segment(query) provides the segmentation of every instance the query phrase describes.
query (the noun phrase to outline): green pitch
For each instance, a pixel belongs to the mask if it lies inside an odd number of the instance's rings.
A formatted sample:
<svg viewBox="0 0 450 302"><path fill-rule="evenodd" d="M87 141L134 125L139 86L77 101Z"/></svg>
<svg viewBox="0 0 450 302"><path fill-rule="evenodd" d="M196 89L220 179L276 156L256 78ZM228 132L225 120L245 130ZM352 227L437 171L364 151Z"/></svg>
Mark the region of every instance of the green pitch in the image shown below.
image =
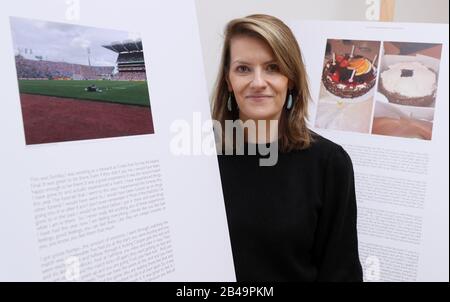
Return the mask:
<svg viewBox="0 0 450 302"><path fill-rule="evenodd" d="M150 106L147 81L103 81L95 80L91 81L61 80L19 80L19 89L20 93L34 94L86 100L91 100L134 105L145 106ZM88 92L84 89L93 84L99 89L103 92Z"/></svg>

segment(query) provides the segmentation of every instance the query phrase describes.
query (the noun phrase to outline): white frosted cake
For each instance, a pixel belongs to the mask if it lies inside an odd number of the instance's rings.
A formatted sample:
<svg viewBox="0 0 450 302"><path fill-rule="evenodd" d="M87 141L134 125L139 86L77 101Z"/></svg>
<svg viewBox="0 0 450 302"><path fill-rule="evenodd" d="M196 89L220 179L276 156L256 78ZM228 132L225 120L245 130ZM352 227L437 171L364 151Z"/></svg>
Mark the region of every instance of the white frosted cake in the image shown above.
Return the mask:
<svg viewBox="0 0 450 302"><path fill-rule="evenodd" d="M380 74L380 92L386 96L390 102L404 105L419 106L424 107L429 106L434 102L437 85L437 77L435 72L421 63L419 62L404 62L391 65Z"/></svg>

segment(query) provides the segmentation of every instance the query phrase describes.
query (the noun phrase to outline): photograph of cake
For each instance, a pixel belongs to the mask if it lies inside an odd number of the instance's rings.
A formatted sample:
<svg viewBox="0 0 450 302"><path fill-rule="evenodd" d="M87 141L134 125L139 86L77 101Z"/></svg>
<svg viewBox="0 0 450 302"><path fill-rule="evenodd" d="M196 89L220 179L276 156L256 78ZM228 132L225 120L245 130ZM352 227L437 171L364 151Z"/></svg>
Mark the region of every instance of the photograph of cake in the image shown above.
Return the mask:
<svg viewBox="0 0 450 302"><path fill-rule="evenodd" d="M361 96L365 94L375 85L376 77L376 69L370 60L360 55L353 55L352 53L343 55L336 55L333 51L332 59L328 61L324 68L322 75L322 80L325 87L328 91L337 96L343 98L353 98ZM352 51L354 51L355 45L352 46Z"/></svg>
<svg viewBox="0 0 450 302"><path fill-rule="evenodd" d="M403 42L383 42L378 88L375 99L376 99L372 129L372 134L431 140L434 116L440 61L442 49L442 44Z"/></svg>
<svg viewBox="0 0 450 302"><path fill-rule="evenodd" d="M370 133L370 128L374 98L374 89L377 78L377 69L381 41L348 40L328 39L326 45L325 55L321 80L320 92L315 122L315 126L321 128L366 133Z"/></svg>

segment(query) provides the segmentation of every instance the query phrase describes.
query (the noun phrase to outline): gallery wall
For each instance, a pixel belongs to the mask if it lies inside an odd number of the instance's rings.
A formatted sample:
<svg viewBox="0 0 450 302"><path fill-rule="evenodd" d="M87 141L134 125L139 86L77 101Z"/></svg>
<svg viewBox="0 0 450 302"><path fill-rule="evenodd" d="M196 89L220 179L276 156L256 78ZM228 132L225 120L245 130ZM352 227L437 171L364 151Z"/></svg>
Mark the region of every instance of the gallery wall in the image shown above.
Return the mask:
<svg viewBox="0 0 450 302"><path fill-rule="evenodd" d="M206 78L209 91L211 91L215 81L222 43L222 34L225 24L231 19L255 13L264 13L274 15L286 21L291 20L333 20L366 21L368 12L377 0L324 0L306 1L284 0L213 0L196 0L198 20L203 53ZM394 22L416 22L439 23L449 23L449 0L397 0Z"/></svg>

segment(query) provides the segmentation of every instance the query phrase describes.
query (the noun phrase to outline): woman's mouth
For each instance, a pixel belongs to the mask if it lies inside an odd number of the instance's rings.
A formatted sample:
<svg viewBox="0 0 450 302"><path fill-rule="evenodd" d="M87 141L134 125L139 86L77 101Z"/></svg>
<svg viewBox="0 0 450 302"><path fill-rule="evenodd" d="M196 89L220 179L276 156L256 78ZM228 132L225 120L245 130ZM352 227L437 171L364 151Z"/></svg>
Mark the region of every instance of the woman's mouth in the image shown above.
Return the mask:
<svg viewBox="0 0 450 302"><path fill-rule="evenodd" d="M272 97L271 95L259 94L252 94L254 95L250 95L246 96L246 99L253 101L263 101L267 99Z"/></svg>

